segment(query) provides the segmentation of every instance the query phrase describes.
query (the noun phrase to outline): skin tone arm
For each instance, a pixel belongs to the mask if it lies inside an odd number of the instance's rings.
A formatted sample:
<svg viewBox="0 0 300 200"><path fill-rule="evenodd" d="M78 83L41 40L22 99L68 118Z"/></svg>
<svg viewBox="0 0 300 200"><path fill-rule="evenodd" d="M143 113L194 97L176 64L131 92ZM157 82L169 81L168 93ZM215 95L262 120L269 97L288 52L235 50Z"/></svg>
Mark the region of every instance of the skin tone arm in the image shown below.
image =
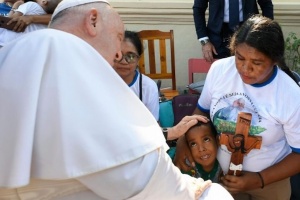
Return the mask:
<svg viewBox="0 0 300 200"><path fill-rule="evenodd" d="M182 170L187 171L191 170L195 165L194 159L193 159L189 148L186 142L185 135L183 134L177 141L176 150L177 148L176 153L174 159L174 163L178 168ZM204 122L206 122L205 123L209 121L208 114L205 113L196 108L194 112L195 115L196 113L196 116L201 116L202 118L202 120L198 120ZM186 166L185 159L186 157L190 162L192 165L192 167L187 165ZM185 132L188 130L187 128Z"/></svg>
<svg viewBox="0 0 300 200"><path fill-rule="evenodd" d="M28 25L32 23L45 24L47 25L50 22L52 14L47 14L45 15L28 15L16 16L14 17L7 23L8 25L12 23L16 22L15 26L13 30L13 31L20 32L25 29Z"/></svg>

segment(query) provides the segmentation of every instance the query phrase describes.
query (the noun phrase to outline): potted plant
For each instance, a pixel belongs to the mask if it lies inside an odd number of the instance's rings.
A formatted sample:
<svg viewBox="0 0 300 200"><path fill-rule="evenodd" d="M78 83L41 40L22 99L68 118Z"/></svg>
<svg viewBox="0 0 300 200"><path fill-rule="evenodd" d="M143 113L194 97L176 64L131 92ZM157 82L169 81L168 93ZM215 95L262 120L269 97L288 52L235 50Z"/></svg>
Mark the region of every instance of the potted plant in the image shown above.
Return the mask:
<svg viewBox="0 0 300 200"><path fill-rule="evenodd" d="M300 74L300 38L297 37L296 33L292 32L290 32L287 37L285 41L285 58L287 66L293 71L298 72L296 73Z"/></svg>

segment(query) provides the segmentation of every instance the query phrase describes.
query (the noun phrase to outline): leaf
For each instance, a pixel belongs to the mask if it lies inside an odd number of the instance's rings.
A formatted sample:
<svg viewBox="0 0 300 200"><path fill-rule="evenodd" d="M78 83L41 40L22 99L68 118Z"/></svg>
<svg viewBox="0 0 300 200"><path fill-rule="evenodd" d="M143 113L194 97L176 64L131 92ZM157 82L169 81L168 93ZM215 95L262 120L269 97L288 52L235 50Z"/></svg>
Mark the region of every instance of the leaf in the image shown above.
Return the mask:
<svg viewBox="0 0 300 200"><path fill-rule="evenodd" d="M285 41L285 57L286 63L290 69L290 70L300 73L300 39L298 39L297 34L294 32L290 32L286 38Z"/></svg>

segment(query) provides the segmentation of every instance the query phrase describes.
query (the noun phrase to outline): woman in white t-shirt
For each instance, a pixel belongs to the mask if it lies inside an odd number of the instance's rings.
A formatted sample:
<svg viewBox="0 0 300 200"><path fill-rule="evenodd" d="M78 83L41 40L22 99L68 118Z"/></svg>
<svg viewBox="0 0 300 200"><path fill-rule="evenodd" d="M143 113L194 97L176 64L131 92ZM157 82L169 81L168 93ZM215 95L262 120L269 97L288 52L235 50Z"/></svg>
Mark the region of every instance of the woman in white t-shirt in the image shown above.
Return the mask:
<svg viewBox="0 0 300 200"><path fill-rule="evenodd" d="M268 18L256 15L247 20L233 36L229 47L235 56L221 59L213 63L208 73L195 113L210 116L221 138L223 134L231 135L240 133L236 131L237 118L232 116L238 114L237 109L233 109L236 101L242 102L242 112L251 113L252 119L248 134L253 138L262 138L262 145L248 145L246 136L245 141L246 152L243 153L243 162L238 166L242 166L241 176L227 175L228 169L241 171L233 167L231 158L232 154L224 142L219 148L217 157L225 175L220 180L227 190L232 193L237 200L246 199L259 200L290 199L291 191L289 177L300 172L300 88L291 72L284 62L284 39L280 24ZM185 144L184 137L177 142L177 154L175 158L175 164L181 169L187 168L182 161L186 156L190 159L190 155ZM243 122L242 118L239 123Z"/></svg>
<svg viewBox="0 0 300 200"><path fill-rule="evenodd" d="M150 78L140 73L138 69L138 62L140 57L143 52L143 46L141 41L137 33L132 31L127 31L126 29L124 39L122 43L122 49L123 59L114 63L114 68L121 77L125 82L140 99L152 114L158 122L159 118L159 94L157 86L155 82Z"/></svg>

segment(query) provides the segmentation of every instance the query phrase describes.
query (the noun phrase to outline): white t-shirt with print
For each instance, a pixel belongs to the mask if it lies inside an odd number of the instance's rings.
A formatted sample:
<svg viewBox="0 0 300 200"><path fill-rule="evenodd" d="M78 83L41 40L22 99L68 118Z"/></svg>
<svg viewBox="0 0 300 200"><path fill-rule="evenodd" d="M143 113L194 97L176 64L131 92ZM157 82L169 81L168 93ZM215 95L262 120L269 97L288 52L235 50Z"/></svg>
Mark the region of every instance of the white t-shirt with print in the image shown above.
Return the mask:
<svg viewBox="0 0 300 200"><path fill-rule="evenodd" d="M300 153L300 125L299 121L300 117L300 89L298 85L280 69L275 65L274 72L271 78L265 83L250 85L243 82L235 66L235 57L228 57L214 62L207 76L204 88L198 102L198 108L203 111L209 112L212 119L219 133L224 131L230 126L234 133L236 116L239 111L249 112L252 113L252 118L250 134L262 137L262 144L260 149L254 149L244 156L243 166L243 170L250 171L260 171L280 161L293 150ZM219 161L225 173L227 171L230 158L226 146L222 145L219 149L218 154Z"/></svg>

